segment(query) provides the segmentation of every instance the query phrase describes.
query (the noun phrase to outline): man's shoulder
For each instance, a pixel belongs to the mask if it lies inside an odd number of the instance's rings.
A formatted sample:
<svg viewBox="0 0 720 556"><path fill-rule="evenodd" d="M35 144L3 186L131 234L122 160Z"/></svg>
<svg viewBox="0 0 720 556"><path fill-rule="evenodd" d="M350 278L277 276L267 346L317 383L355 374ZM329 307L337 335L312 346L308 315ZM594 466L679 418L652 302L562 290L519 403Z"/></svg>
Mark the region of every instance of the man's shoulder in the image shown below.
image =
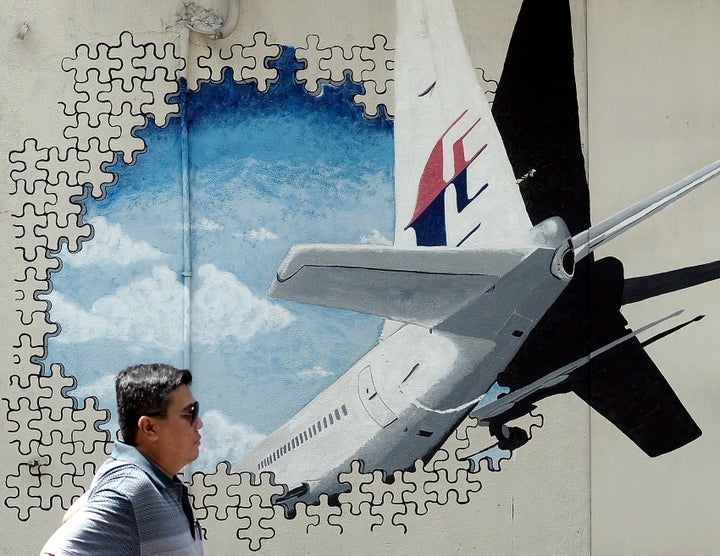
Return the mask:
<svg viewBox="0 0 720 556"><path fill-rule="evenodd" d="M158 489L150 477L139 467L133 463L115 460L108 460L99 469L91 490L91 497L100 496L109 492L115 493L132 501L135 497L156 493Z"/></svg>

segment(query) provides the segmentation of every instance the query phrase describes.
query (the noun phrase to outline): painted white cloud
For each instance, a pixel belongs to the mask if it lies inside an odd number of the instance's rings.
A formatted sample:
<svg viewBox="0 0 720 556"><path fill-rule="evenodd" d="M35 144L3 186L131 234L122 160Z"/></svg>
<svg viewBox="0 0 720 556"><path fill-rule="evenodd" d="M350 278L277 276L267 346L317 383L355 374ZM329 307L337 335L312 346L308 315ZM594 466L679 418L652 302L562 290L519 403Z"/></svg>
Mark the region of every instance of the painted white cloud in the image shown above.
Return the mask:
<svg viewBox="0 0 720 556"><path fill-rule="evenodd" d="M258 230L254 229L247 233L251 240L260 241L274 240L279 239L277 235L263 227Z"/></svg>
<svg viewBox="0 0 720 556"><path fill-rule="evenodd" d="M205 217L203 217L197 222L192 225L192 230L211 231L223 230L224 226L220 224Z"/></svg>
<svg viewBox="0 0 720 556"><path fill-rule="evenodd" d="M96 316L104 316L109 323L109 327L116 339L132 342L137 342L141 345L175 350L168 346L182 346L184 286L177 280L177 275L170 268L163 266L154 268L151 276L137 280L128 285L119 287L114 294L102 297L93 303L91 313Z"/></svg>
<svg viewBox="0 0 720 556"><path fill-rule="evenodd" d="M98 316L86 311L57 291L53 291L48 295L48 299L51 303L51 315L53 321L59 323L62 328L61 334L57 337L56 341L63 343L85 342L104 337L108 335L108 322L103 316Z"/></svg>
<svg viewBox="0 0 720 556"><path fill-rule="evenodd" d="M285 308L253 295L249 288L238 280L233 273L220 270L209 262L198 268L194 276L196 287L192 299L192 336L194 344L205 345L215 344L224 339L232 339L245 342L257 334L284 328L294 320L294 316Z"/></svg>
<svg viewBox="0 0 720 556"><path fill-rule="evenodd" d="M152 275L135 281L119 288L113 293L97 299L87 311L65 297L62 293L55 291L48 296L52 304L51 318L60 324L62 331L56 341L63 343L84 343L92 340L123 341L135 346L134 351L139 352L151 351L166 357L182 349L183 329L183 287L172 270L164 266L153 268Z"/></svg>
<svg viewBox="0 0 720 556"><path fill-rule="evenodd" d="M121 266L127 266L143 260L159 260L163 258L163 253L145 241L135 241L124 232L121 225L109 223L105 217L99 216L88 220L93 225L95 234L92 240L84 242L79 252L63 256L63 262L69 266L82 267L111 264Z"/></svg>
<svg viewBox="0 0 720 556"><path fill-rule="evenodd" d="M209 472L215 471L217 463L221 461L227 461L232 464L237 462L250 450L261 442L266 437L245 425L230 422L224 414L217 410L212 409L206 412L201 412L201 418L203 422L203 427L200 432L203 437L199 456L197 460L191 464L191 469Z"/></svg>
<svg viewBox="0 0 720 556"><path fill-rule="evenodd" d="M320 366L314 366L313 368L298 372L296 376L302 379L308 379L323 378L328 377L333 375L332 372L325 369Z"/></svg>
<svg viewBox="0 0 720 556"><path fill-rule="evenodd" d="M48 297L52 304L51 315L53 320L63 328L56 342L73 344L99 340L128 342L136 353L146 353L166 357L179 353L183 345L183 308L185 288L174 271L164 265L153 268L152 275L136 280L97 300L86 310L59 292L54 290ZM246 341L256 335L284 328L294 320L294 316L286 309L256 296L230 272L221 271L211 263L198 268L194 276L196 288L192 297L192 340L195 346L214 346L225 340Z"/></svg>
<svg viewBox="0 0 720 556"><path fill-rule="evenodd" d="M362 244L387 245L392 245L392 242L384 237L377 229L373 229L370 234L371 235L362 236L360 240Z"/></svg>
<svg viewBox="0 0 720 556"><path fill-rule="evenodd" d="M210 219L203 217L196 222L192 223L191 228L194 231L216 231L224 229L223 225ZM173 228L173 230L180 230L187 229L187 224L176 224Z"/></svg>

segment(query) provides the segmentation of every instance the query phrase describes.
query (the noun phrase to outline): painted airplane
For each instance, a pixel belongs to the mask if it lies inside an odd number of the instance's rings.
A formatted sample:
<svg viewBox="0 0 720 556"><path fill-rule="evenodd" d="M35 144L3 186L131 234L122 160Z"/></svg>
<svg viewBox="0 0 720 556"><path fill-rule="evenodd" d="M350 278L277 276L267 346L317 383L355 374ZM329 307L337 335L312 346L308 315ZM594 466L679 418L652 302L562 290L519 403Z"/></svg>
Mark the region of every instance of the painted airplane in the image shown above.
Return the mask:
<svg viewBox="0 0 720 556"><path fill-rule="evenodd" d="M339 378L233 467L257 473L271 471L289 490L280 501L290 506L296 501L314 502L322 492L332 496L346 489L337 474L349 471L353 460L362 460L365 470L393 471L412 468L418 458L427 461L469 414L488 426L503 447L517 447L528 439L525 433L504 424L530 410L538 399L557 392L573 390L610 419L651 456L676 448L699 436L699 430L678 400L665 415L654 415L656 429L672 421L675 433L670 443L647 438L628 421L644 416L642 400L634 404L634 413L617 411L623 400L606 402L583 390L588 380L577 380L597 362L609 368L630 349L643 348L636 335L667 320L663 318L634 332L626 328L617 304L605 334L586 342L574 342L572 348L563 347L562 326L577 328L577 294L588 274L616 266L593 260L593 251L720 173L720 160L599 224L572 232L562 217L554 216L535 222L537 210L528 207L491 110L468 56L451 0L399 0L395 76L396 233L394 246L342 245L302 245L293 247L280 267L268 295L278 298L373 314L388 319L377 344ZM565 358L560 364L529 375L515 369L536 368L545 342L538 332L556 338L554 359ZM675 395L659 373L652 373L650 393L668 399ZM650 295L640 286L638 299Z"/></svg>

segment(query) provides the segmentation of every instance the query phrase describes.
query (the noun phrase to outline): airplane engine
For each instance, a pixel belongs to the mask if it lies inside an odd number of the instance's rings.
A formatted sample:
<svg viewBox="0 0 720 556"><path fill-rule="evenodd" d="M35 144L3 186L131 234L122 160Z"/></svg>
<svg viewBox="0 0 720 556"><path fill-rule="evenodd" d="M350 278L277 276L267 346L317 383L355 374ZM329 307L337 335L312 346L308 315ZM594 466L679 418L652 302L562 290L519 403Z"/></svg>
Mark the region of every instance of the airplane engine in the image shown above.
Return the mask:
<svg viewBox="0 0 720 556"><path fill-rule="evenodd" d="M553 248L557 248L551 264L551 271L554 276L565 281L569 281L572 277L574 273L575 263L575 255L573 247L570 241L570 233L563 219L559 217L551 217L539 223L530 230L530 234L533 242L539 246Z"/></svg>
<svg viewBox="0 0 720 556"><path fill-rule="evenodd" d="M529 436L526 430L519 427L507 426L506 424L494 423L489 424L489 433L498 440L498 448L511 451L525 444L529 441Z"/></svg>

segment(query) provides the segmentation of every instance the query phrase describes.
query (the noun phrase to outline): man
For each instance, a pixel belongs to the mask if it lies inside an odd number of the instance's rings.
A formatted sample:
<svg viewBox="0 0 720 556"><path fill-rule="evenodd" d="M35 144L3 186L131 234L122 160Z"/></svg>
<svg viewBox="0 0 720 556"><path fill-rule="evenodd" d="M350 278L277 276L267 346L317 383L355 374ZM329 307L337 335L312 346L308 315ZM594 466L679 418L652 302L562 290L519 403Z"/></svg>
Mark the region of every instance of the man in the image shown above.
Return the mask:
<svg viewBox="0 0 720 556"><path fill-rule="evenodd" d="M153 554L202 555L201 535L194 519L186 488L176 476L180 469L198 457L201 436L198 431L204 425L198 414L200 408L189 387L192 380L191 372L160 364L131 366L116 377L116 390L119 426L123 441L115 443L113 454L102 465L94 478L85 500L46 543L42 551L43 555L59 556L68 554L87 555L149 555Z"/></svg>

